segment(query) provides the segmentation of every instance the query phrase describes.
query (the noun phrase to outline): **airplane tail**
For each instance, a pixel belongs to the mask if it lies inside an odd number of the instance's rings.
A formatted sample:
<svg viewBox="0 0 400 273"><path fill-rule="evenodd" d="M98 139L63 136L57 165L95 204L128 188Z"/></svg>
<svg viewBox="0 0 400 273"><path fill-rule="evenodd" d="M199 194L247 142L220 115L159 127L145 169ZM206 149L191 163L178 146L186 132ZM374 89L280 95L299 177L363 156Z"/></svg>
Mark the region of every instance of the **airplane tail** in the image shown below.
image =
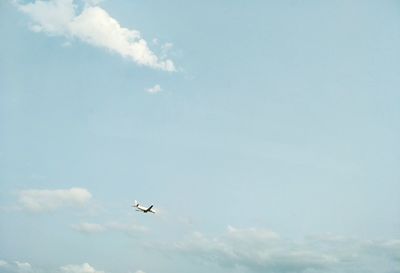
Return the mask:
<svg viewBox="0 0 400 273"><path fill-rule="evenodd" d="M138 207L139 203L138 204L137 200L134 200L134 207Z"/></svg>
<svg viewBox="0 0 400 273"><path fill-rule="evenodd" d="M145 212L152 212L153 205L152 205L146 209Z"/></svg>

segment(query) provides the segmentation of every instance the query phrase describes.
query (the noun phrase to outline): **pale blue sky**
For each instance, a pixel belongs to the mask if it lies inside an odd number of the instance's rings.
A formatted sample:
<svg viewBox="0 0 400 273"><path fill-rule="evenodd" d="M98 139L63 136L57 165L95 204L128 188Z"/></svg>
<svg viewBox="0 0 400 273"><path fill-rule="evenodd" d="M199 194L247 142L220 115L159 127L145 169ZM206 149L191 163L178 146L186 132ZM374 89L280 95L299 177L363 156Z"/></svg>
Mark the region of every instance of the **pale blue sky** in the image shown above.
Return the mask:
<svg viewBox="0 0 400 273"><path fill-rule="evenodd" d="M7 0L0 3L0 211L0 272L88 272L124 273L142 271L147 273L198 272L400 272L400 9L399 1L203 1L107 0L99 2L74 0L22 1L17 5ZM129 49L117 38L125 37L123 32L95 32L105 28L101 16L112 18L123 28L140 31L149 51L137 55L138 49ZM130 206L135 198L160 210L156 215L139 215ZM40 5L65 4L56 11L35 10ZM74 17L61 20L73 1L76 5ZM88 11L98 11L85 16L95 24L78 19ZM70 188L79 188L80 202ZM161 86L159 92L146 92L157 85ZM32 203L39 202L42 208L34 210Z"/></svg>

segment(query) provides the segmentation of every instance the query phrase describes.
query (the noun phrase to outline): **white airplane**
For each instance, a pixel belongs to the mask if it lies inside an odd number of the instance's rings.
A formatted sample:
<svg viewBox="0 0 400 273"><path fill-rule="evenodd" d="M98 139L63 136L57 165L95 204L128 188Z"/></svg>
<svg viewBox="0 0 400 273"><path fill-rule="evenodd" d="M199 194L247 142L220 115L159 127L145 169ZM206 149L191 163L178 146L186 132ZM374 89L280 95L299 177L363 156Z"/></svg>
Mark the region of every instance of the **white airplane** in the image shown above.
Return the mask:
<svg viewBox="0 0 400 273"><path fill-rule="evenodd" d="M147 208L140 205L139 204L135 199L134 203L135 204L131 206L136 208L136 211L142 211L143 213L147 213L149 212L154 213L156 212L152 209L153 207L153 205L151 205L151 206Z"/></svg>

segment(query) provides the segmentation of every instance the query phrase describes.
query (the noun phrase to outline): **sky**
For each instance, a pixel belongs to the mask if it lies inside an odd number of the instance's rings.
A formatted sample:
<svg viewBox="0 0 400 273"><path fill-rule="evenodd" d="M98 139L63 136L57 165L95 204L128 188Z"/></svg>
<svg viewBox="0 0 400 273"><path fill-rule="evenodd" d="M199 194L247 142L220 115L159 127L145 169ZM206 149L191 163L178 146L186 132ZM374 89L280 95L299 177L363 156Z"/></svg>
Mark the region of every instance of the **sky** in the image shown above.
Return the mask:
<svg viewBox="0 0 400 273"><path fill-rule="evenodd" d="M271 1L41 0L2 0L0 7L0 273L224 273L228 272L245 273L400 273L400 2L392 0L334 1L296 0ZM131 206L135 199L143 206L154 205L155 214L138 213Z"/></svg>

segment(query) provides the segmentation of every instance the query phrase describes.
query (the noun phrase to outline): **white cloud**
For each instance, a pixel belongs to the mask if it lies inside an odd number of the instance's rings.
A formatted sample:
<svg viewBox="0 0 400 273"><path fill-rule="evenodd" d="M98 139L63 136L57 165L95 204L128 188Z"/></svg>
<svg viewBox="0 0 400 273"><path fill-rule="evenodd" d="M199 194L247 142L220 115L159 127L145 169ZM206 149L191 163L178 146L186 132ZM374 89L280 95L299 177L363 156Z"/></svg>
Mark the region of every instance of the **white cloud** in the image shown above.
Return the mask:
<svg viewBox="0 0 400 273"><path fill-rule="evenodd" d="M52 190L42 189L44 190L33 189L20 191L18 194L18 202L22 208L30 211L37 212L52 211L62 207L83 207L90 200L92 196L90 192L83 188L72 188L70 189L64 189Z"/></svg>
<svg viewBox="0 0 400 273"><path fill-rule="evenodd" d="M184 243L177 244L177 248L184 253L190 254L210 262L216 262L221 265L236 267L241 266L262 271L289 271L296 272L303 271L307 269L319 269L337 262L336 258L323 253L315 252L292 245L287 245L279 239L279 235L271 231L263 229L240 229L228 227L227 231L223 236L216 238L208 238L200 233L195 233L194 236Z"/></svg>
<svg viewBox="0 0 400 273"><path fill-rule="evenodd" d="M168 43L163 44L161 47L161 51L160 56L163 58L167 58L168 54L171 50L173 48L173 44L168 42Z"/></svg>
<svg viewBox="0 0 400 273"><path fill-rule="evenodd" d="M61 272L66 273L104 273L104 271L101 271L97 270L89 264L87 263L85 263L81 265L69 265L63 266L60 268Z"/></svg>
<svg viewBox="0 0 400 273"><path fill-rule="evenodd" d="M390 268L394 268L400 258L400 244L398 240L380 242L356 240L333 235L308 238L298 241L282 239L279 235L269 230L252 228L248 229L228 228L225 233L216 237L210 237L198 232L181 242L175 245L175 250L180 253L208 263L214 263L224 266L233 268L237 267L246 268L254 272L332 272L358 272L356 271L390 273Z"/></svg>
<svg viewBox="0 0 400 273"><path fill-rule="evenodd" d="M167 51L171 50L173 46L173 44L169 42L162 45L162 50Z"/></svg>
<svg viewBox="0 0 400 273"><path fill-rule="evenodd" d="M147 228L141 225L135 223L131 223L127 224L115 222L112 222L105 225L109 230L119 231L128 233L143 232L147 230Z"/></svg>
<svg viewBox="0 0 400 273"><path fill-rule="evenodd" d="M84 233L95 233L102 232L106 230L106 228L102 225L94 223L79 223L81 224L73 225L72 224L72 228L77 231Z"/></svg>
<svg viewBox="0 0 400 273"><path fill-rule="evenodd" d="M15 263L19 271L24 272L31 271L32 267L30 263L26 262L23 262L15 261Z"/></svg>
<svg viewBox="0 0 400 273"><path fill-rule="evenodd" d="M158 84L157 84L152 87L147 89L146 91L149 93L153 94L158 93L162 91L161 86Z"/></svg>
<svg viewBox="0 0 400 273"><path fill-rule="evenodd" d="M76 38L91 45L107 49L131 60L140 65L146 66L167 71L174 71L176 70L173 62L165 56L157 57L155 53L151 51L146 42L142 37L139 31L122 27L117 20L112 17L103 9L97 5L99 1L95 0L87 0L81 13L77 12L77 0L56 0L44 1L38 0L28 4L17 4L20 10L30 16L34 23L30 28L36 32L43 32L49 35L63 36L69 39Z"/></svg>
<svg viewBox="0 0 400 273"><path fill-rule="evenodd" d="M128 223L128 224L116 222L112 222L104 224L90 223L82 223L74 225L71 225L73 229L79 232L90 234L102 232L109 231L123 232L129 234L133 234L137 232L143 232L147 230L144 226L134 223Z"/></svg>
<svg viewBox="0 0 400 273"><path fill-rule="evenodd" d="M367 247L371 250L386 256L392 258L397 261L400 266L400 240L398 239L393 239L395 240L390 240L382 242L378 242L372 241L373 242L368 242ZM399 269L400 271L400 267L399 265Z"/></svg>
<svg viewBox="0 0 400 273"><path fill-rule="evenodd" d="M0 272L8 273L12 272L17 273L27 273L34 272L34 271L30 263L18 261L10 262L4 260L0 260Z"/></svg>
<svg viewBox="0 0 400 273"><path fill-rule="evenodd" d="M78 264L70 264L62 266L57 269L53 268L41 268L34 266L27 262L13 261L15 262L8 262L4 260L0 260L0 273L37 273L41 272L73 273L105 273L104 271L96 269L88 263ZM141 270L139 270L134 273L145 273Z"/></svg>
<svg viewBox="0 0 400 273"><path fill-rule="evenodd" d="M228 226L226 236L230 238L232 240L244 241L245 240L257 242L258 241L262 241L269 240L273 241L278 239L280 238L279 234L276 233L272 231L265 229L249 228L245 229L241 229L235 228L231 226Z"/></svg>

